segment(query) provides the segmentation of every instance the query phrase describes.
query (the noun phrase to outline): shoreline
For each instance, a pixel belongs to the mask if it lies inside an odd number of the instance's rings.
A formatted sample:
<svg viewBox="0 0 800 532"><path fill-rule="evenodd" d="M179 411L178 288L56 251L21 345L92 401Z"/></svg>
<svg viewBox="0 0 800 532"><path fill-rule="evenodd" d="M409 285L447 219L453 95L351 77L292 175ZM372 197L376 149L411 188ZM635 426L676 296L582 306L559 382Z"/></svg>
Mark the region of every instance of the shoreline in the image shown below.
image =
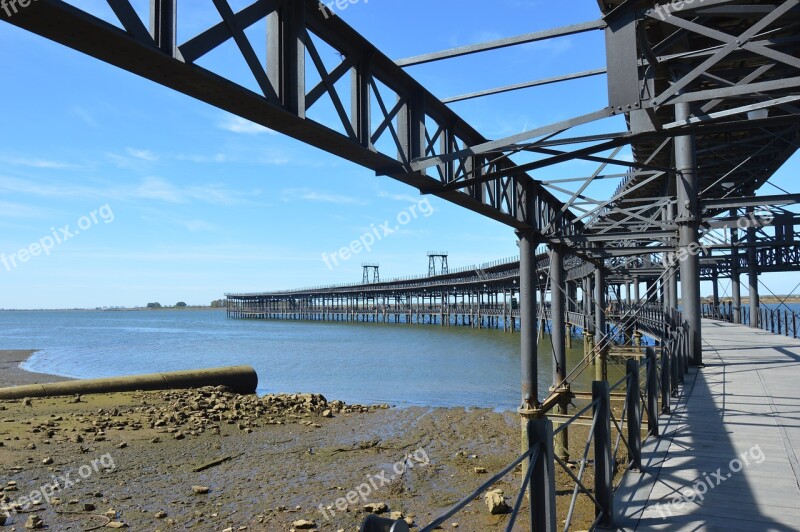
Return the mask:
<svg viewBox="0 0 800 532"><path fill-rule="evenodd" d="M31 350L0 350L0 387L6 387L73 380L67 377L43 373L34 372L23 369L20 365L38 350L33 349Z"/></svg>

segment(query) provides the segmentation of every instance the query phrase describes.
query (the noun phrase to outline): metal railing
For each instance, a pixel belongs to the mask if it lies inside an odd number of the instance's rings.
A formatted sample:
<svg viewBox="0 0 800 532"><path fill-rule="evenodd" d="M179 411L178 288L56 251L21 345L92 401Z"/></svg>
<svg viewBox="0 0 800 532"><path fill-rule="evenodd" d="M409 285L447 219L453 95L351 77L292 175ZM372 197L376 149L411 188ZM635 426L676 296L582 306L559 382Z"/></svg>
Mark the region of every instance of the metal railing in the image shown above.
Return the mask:
<svg viewBox="0 0 800 532"><path fill-rule="evenodd" d="M584 493L595 506L595 519L589 528L600 527L607 528L614 527L614 494L621 482L613 483L622 464L625 470L642 470L642 444L649 437L659 437L659 415L670 414L672 397L677 397L689 365L687 328L682 324L668 332L662 343L660 356L653 347L644 348L644 357L634 356L626 361L626 375L612 386L606 381L593 381L591 401L554 430L550 419L527 419L527 427L530 449L420 531L427 532L434 530L513 471L516 466L528 459L528 468L509 514L506 531L512 530L521 509L526 491L530 492L530 530L538 532L557 532L557 522L563 522L563 532L570 531L578 496ZM555 436L577 422L592 420L576 474L566 462L554 453ZM557 518L556 504L555 465L561 467L572 483L570 503L562 520ZM369 516L362 527L363 532L389 530L394 521ZM618 420L611 406L612 392L624 389L625 400ZM594 485L592 490L583 481L589 467L594 468ZM643 414L647 416L646 435L642 438ZM625 458L620 458L623 450L628 454ZM613 430L617 436L612 443ZM591 418L584 417L591 410Z"/></svg>
<svg viewBox="0 0 800 532"><path fill-rule="evenodd" d="M798 322L800 322L800 313L787 308L770 308L763 306L758 306L758 312L754 321L749 306L745 306L739 310L742 324L758 328L776 334L794 338L800 338L798 331ZM719 305L703 304L702 309L702 317L710 319L732 322L736 311L731 305Z"/></svg>

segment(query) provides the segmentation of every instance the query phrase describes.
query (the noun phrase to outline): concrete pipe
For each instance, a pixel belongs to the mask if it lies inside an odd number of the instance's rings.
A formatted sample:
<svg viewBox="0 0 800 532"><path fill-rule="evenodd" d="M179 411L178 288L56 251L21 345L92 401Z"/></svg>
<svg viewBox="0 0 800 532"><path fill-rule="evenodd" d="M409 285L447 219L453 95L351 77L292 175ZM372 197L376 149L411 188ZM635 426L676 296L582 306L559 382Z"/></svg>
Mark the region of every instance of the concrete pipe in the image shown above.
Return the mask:
<svg viewBox="0 0 800 532"><path fill-rule="evenodd" d="M168 372L109 378L70 381L0 388L0 399L19 399L27 397L42 397L136 391L141 390L147 391L196 388L210 386L226 386L234 392L242 394L255 394L259 378L252 366L233 366L228 367Z"/></svg>

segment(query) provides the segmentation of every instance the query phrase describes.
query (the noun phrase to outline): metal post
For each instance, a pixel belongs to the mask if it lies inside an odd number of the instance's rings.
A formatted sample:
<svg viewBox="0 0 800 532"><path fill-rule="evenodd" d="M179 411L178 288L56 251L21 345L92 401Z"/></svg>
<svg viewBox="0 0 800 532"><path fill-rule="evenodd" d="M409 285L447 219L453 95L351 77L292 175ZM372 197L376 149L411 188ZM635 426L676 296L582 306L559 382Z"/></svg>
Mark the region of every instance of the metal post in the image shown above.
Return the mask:
<svg viewBox="0 0 800 532"><path fill-rule="evenodd" d="M634 305L638 305L640 301L640 283L638 277L634 277L633 288L633 293Z"/></svg>
<svg viewBox="0 0 800 532"><path fill-rule="evenodd" d="M680 382L680 378L681 368L679 350L679 331L674 331L671 336L670 341L670 364L671 384L670 388L672 397L677 397L678 393L678 389Z"/></svg>
<svg viewBox="0 0 800 532"><path fill-rule="evenodd" d="M658 366L658 361L655 350L651 347L646 347L647 375L646 385L647 395L648 434L655 437L659 436L658 415L658 389L659 385ZM662 342L662 351L666 350L666 342Z"/></svg>
<svg viewBox="0 0 800 532"><path fill-rule="evenodd" d="M732 323L737 324L742 324L741 305L741 288L739 268L738 241L739 241L737 224L733 223L730 228L731 248L731 281L733 314L732 319ZM736 218L738 214L736 208L730 211L731 218Z"/></svg>
<svg viewBox="0 0 800 532"><path fill-rule="evenodd" d="M536 257L537 235L532 231L519 231L517 235L519 239L520 257L520 315L521 329L520 333L521 351L521 404L519 411L521 418L521 443L522 451L526 452L532 446L529 439L528 422L539 416L537 343L536 330L537 321L536 304L537 278Z"/></svg>
<svg viewBox="0 0 800 532"><path fill-rule="evenodd" d="M719 307L720 303L719 296L719 276L716 268L715 267L712 276L712 282L713 296L712 294L713 317L717 319L719 318Z"/></svg>
<svg viewBox="0 0 800 532"><path fill-rule="evenodd" d="M553 390L559 390L563 386L567 371L566 345L565 294L564 250L557 246L551 246L550 270L551 292L551 338L554 359L553 378ZM563 430L558 435L558 440L555 444L557 455L563 460L569 459L567 430ZM566 398L567 403L562 400L556 408L558 414L566 415L568 411L567 405L570 398Z"/></svg>
<svg viewBox="0 0 800 532"><path fill-rule="evenodd" d="M698 214L698 178L696 166L696 149L694 135L678 136L674 139L677 194L677 219L679 230L681 295L684 321L688 327L689 341L689 360L692 365L698 366L702 365L702 350L700 296L700 288ZM675 119L679 122L689 119L691 113L690 103L681 103L675 105Z"/></svg>
<svg viewBox="0 0 800 532"><path fill-rule="evenodd" d="M527 425L528 438L532 445L539 445L539 456L535 462L529 461L528 467L533 467L530 482L530 506L536 510L531 512L531 531L540 532L556 532L556 525L555 482L553 437L553 423L548 419L528 420Z"/></svg>
<svg viewBox="0 0 800 532"><path fill-rule="evenodd" d="M748 245L747 252L749 302L751 318L751 327L756 328L760 325L757 320L759 305L758 270L756 247L756 227L748 227L746 232ZM747 211L750 224L755 224L754 209L748 206Z"/></svg>
<svg viewBox="0 0 800 532"><path fill-rule="evenodd" d="M150 0L150 33L159 49L173 57L175 57L177 27L177 0Z"/></svg>
<svg viewBox="0 0 800 532"><path fill-rule="evenodd" d="M626 363L626 371L628 378L626 391L627 399L627 437L630 455L630 468L634 470L641 470L641 406L640 395L639 362L635 359L628 359Z"/></svg>
<svg viewBox="0 0 800 532"><path fill-rule="evenodd" d="M598 518L598 526L609 527L613 526L612 453L610 419L610 404L609 383L605 381L593 381L592 386L593 401L598 401L593 409L596 420L594 431L595 465L595 498L597 502L595 513Z"/></svg>
<svg viewBox="0 0 800 532"><path fill-rule="evenodd" d="M671 356L673 345L670 339L666 339L662 347L661 362L661 413L665 414L669 414L671 410L670 400L671 392L671 375L672 371ZM656 421L656 431L655 436L659 436L658 425Z"/></svg>
<svg viewBox="0 0 800 532"><path fill-rule="evenodd" d="M601 267L597 267L594 272L595 278L595 344L600 347L598 355L600 363L596 365L596 380L608 381L607 368L608 341L604 337L606 333L606 321L605 317L606 297L606 287L605 274Z"/></svg>

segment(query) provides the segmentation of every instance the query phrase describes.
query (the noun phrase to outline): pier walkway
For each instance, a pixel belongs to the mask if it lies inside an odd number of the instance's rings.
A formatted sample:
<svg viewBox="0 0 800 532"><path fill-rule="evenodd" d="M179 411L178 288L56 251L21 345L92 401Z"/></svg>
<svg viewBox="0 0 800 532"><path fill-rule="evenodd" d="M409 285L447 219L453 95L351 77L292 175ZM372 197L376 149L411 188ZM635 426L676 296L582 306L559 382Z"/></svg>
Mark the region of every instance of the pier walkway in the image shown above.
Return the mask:
<svg viewBox="0 0 800 532"><path fill-rule="evenodd" d="M623 530L707 530L800 531L800 469L797 456L800 450L800 341L739 325L716 321L703 320L703 356L705 367L691 369L679 398L672 403L673 416L661 416L661 439L648 439L643 449L643 472L629 472L615 495L616 524Z"/></svg>

